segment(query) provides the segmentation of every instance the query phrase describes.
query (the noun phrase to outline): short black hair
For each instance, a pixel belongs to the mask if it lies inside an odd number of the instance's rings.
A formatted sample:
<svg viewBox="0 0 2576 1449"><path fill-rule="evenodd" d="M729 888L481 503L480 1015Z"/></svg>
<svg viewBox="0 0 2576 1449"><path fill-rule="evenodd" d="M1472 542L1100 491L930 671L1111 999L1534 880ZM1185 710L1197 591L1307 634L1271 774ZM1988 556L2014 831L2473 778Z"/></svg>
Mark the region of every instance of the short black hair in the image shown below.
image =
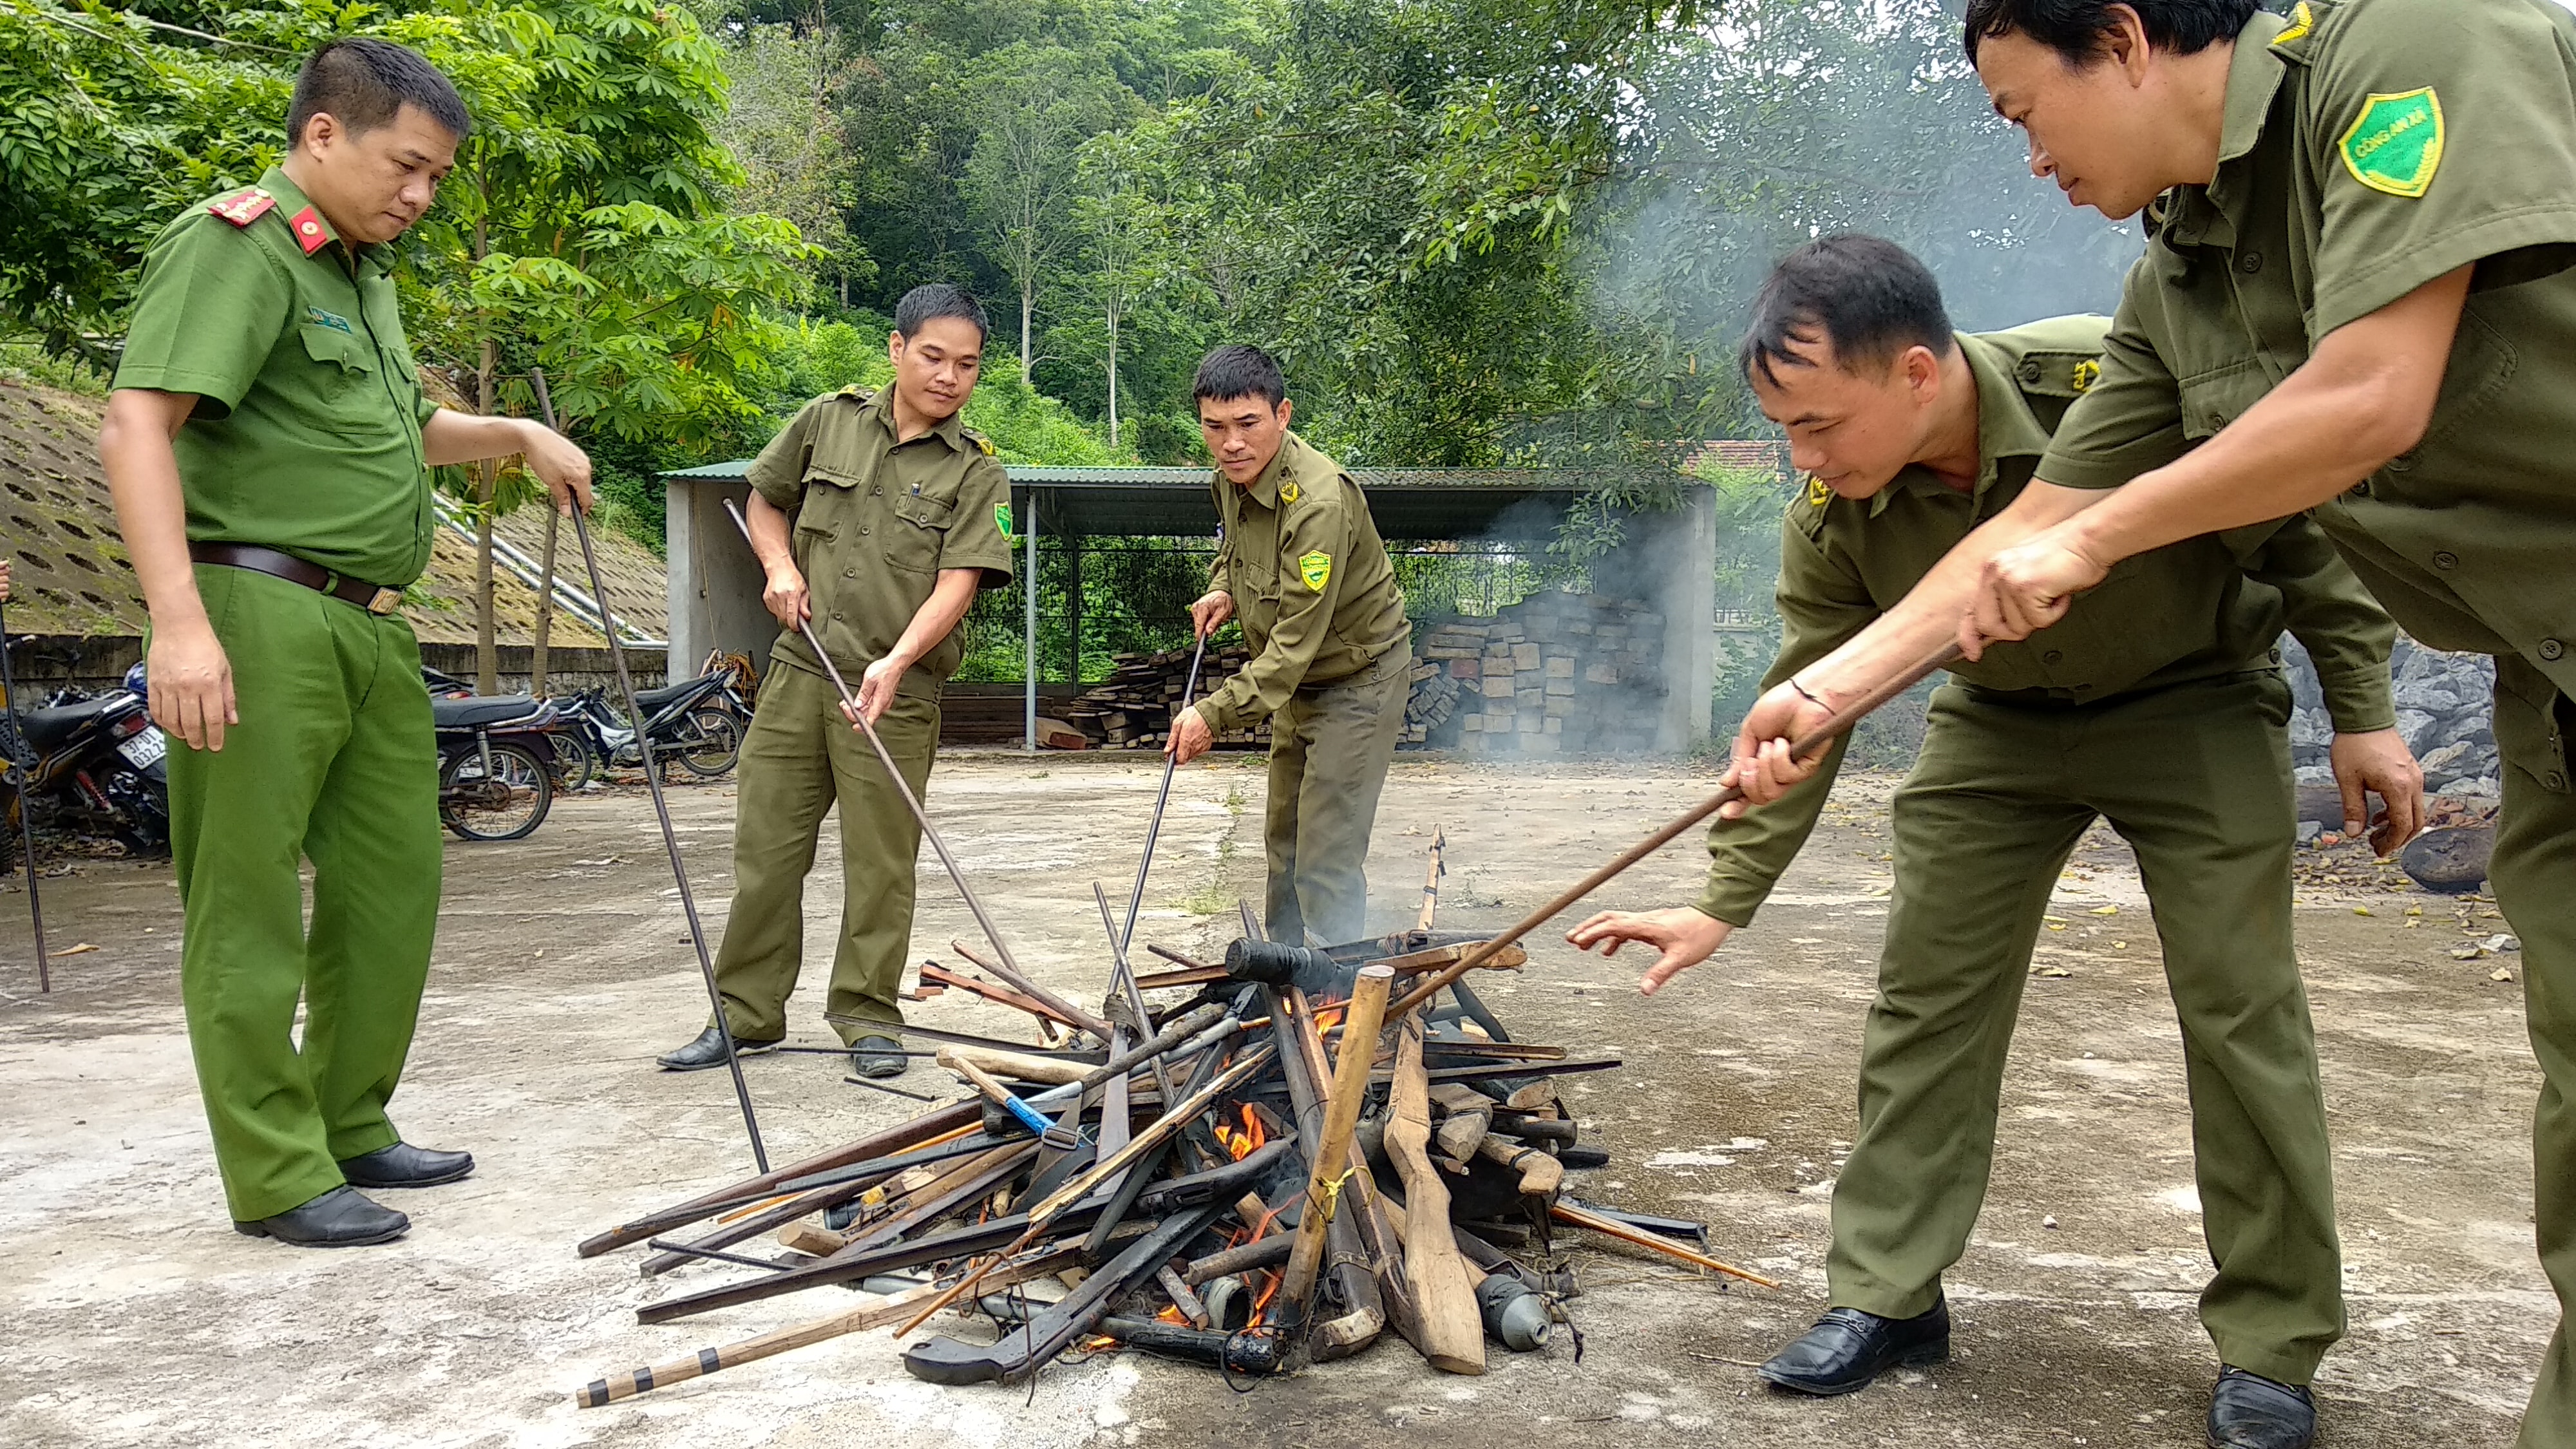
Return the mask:
<svg viewBox="0 0 2576 1449"><path fill-rule="evenodd" d="M969 322L978 330L980 344L989 339L990 327L987 312L972 295L949 283L928 283L911 288L898 302L894 318L894 329L909 342L932 320L952 318Z"/></svg>
<svg viewBox="0 0 2576 1449"><path fill-rule="evenodd" d="M1777 385L1776 365L1807 366L1792 344L1828 341L1840 369L1857 374L1863 364L1885 365L1910 346L1921 345L1946 358L1957 346L1937 280L1923 263L1895 242L1861 234L1833 234L1808 243L1787 254L1776 266L1757 293L1752 320L1738 352L1744 374Z"/></svg>
<svg viewBox="0 0 2576 1449"><path fill-rule="evenodd" d="M2105 39L2117 26L2114 7L2123 5L2137 14L2152 46L2180 54L2191 54L2238 35L2261 7L2257 0L1969 0L1964 15L1964 46L1973 65L1983 39L2019 33L2055 51L2069 66L2084 66L2100 53Z"/></svg>
<svg viewBox="0 0 2576 1449"><path fill-rule="evenodd" d="M471 118L453 83L418 53L401 45L373 39L349 38L327 42L306 58L297 77L287 125L288 148L296 147L313 115L328 112L355 137L391 122L404 104L414 106L460 141L471 133Z"/></svg>
<svg viewBox="0 0 2576 1449"><path fill-rule="evenodd" d="M1193 401L1224 401L1254 396L1262 397L1274 412L1286 397L1285 379L1276 361L1261 348L1246 344L1223 344L1207 352L1193 376Z"/></svg>

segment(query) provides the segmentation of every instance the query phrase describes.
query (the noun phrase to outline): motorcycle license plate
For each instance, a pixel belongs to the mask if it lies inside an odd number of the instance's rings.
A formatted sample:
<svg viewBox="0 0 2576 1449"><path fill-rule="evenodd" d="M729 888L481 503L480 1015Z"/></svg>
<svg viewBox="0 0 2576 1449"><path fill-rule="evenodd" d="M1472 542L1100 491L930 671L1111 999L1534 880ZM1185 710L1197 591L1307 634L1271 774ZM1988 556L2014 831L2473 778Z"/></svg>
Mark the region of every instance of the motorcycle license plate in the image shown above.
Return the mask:
<svg viewBox="0 0 2576 1449"><path fill-rule="evenodd" d="M155 728L148 728L119 744L118 751L137 769L146 768L162 760L166 754L166 742L162 732Z"/></svg>

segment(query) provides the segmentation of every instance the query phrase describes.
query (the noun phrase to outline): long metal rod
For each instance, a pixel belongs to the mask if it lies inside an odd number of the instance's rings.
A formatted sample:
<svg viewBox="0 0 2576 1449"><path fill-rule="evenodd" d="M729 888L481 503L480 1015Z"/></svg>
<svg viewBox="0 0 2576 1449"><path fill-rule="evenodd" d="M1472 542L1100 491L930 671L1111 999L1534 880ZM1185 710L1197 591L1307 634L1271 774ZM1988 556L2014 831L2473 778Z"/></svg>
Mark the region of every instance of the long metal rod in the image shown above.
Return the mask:
<svg viewBox="0 0 2576 1449"><path fill-rule="evenodd" d="M846 708L867 739L894 786L937 855L987 939L991 942L1005 968L1015 977L1027 977L989 915L876 730L812 628L810 620L797 621L807 643L831 679ZM749 545L753 539L745 516L730 498L723 504Z"/></svg>
<svg viewBox="0 0 2576 1449"><path fill-rule="evenodd" d="M32 831L33 781L31 766L18 753L26 738L16 725L20 701L8 663L8 634L5 615L5 602L0 602L0 695L4 695L12 729L10 764L17 781L16 794L22 837L22 863L26 873L40 992L50 993L50 967L39 892L37 864Z"/></svg>
<svg viewBox="0 0 2576 1449"><path fill-rule="evenodd" d="M599 609L619 691L630 721L634 722L645 777L698 962L757 1171L765 1176L770 1170L753 1103L725 1014L722 996L665 796L645 717L639 707L584 513L576 507L571 514L578 543ZM531 377L546 427L554 429L556 421L543 371L532 368Z"/></svg>
<svg viewBox="0 0 2576 1449"><path fill-rule="evenodd" d="M1145 841L1118 945L1122 954L1131 946L1150 867L1177 768L1177 758L1167 753L1166 764ZM1179 710L1174 711L1175 720L1180 711L1189 709L1194 701L1206 645L1206 635L1200 635L1196 642Z"/></svg>
<svg viewBox="0 0 2576 1449"><path fill-rule="evenodd" d="M1743 794L1741 787L1730 785L1715 792L1688 811L1533 911L1504 933L1475 946L1452 965L1419 981L1404 997L1387 1009L1388 1020L1396 1019L1569 907ZM1927 675L1959 657L1959 645L1950 643L1841 711L1791 746L1793 756L1805 756L1829 743L1875 709L1900 694Z"/></svg>
<svg viewBox="0 0 2576 1449"><path fill-rule="evenodd" d="M1038 490L1032 485L1028 494L1026 517L1021 520L1025 539L1022 571L1024 592L1024 686L1025 720L1024 753L1035 754L1039 746L1035 731L1038 714L1037 606L1039 588L1037 546L1039 511ZM1078 693L1078 667L1076 682Z"/></svg>

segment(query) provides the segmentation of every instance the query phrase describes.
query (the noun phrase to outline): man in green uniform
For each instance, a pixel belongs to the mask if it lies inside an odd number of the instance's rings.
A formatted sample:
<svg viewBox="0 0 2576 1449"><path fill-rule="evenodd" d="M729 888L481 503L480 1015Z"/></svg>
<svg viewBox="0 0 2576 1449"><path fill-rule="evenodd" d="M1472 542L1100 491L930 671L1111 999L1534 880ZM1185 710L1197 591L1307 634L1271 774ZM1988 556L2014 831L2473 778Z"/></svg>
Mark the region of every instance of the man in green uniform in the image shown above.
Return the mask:
<svg viewBox="0 0 2576 1449"><path fill-rule="evenodd" d="M1358 484L1339 465L1288 430L1292 409L1278 365L1259 348L1229 344L1206 355L1193 382L1204 437L1218 467L1210 483L1221 526L1210 591L1191 605L1193 626L1202 639L1238 615L1255 658L1227 684L1176 718L1166 749L1184 764L1208 748L1215 735L1269 716L1272 731L1265 827L1267 870L1265 929L1274 940L1332 943L1358 939L1366 928L1365 859L1378 803L1401 731L1410 685L1409 627L1390 561Z"/></svg>
<svg viewBox="0 0 2576 1449"><path fill-rule="evenodd" d="M2067 633L2043 646L1999 646L1935 694L1922 755L1894 803L1896 881L1861 1069L1859 1133L1834 1189L1829 1313L1760 1371L1773 1384L1814 1395L1853 1392L1890 1366L1945 1360L1950 1329L1940 1278L1966 1247L1989 1177L2003 1070L2030 954L2064 861L2098 816L2137 850L2184 1039L2201 1201L2215 1269L2201 1312L2228 1372L2302 1386L2344 1326L2327 1135L2312 1031L2290 936L2294 793L2285 728L2291 705L2275 645L2285 622L2311 652L2338 732L2331 756L2354 810L2365 785L2385 794L2402 830L2420 811L2420 775L2394 728L2387 661L2396 632L2312 525L2295 520L2181 542L2137 559ZM1933 276L1897 245L1844 235L1809 244L1782 261L1761 292L1743 354L1750 385L1812 479L1787 512L1778 598L1786 635L1769 679L1788 682L1893 605L1955 543L2023 491L2067 406L2093 384L2107 319L2073 316L1982 336L1952 333ZM1708 955L1752 916L1814 827L1842 753L1840 746L1780 803L1711 831L1712 874L1696 908L1594 915L1568 936L1584 948L1640 941L1662 951L1646 990Z"/></svg>
<svg viewBox="0 0 2576 1449"><path fill-rule="evenodd" d="M415 638L395 605L429 560L434 525L428 467L522 453L561 504L587 506L589 462L572 444L532 422L447 412L424 398L398 313L390 243L425 214L470 122L452 86L415 53L383 42L344 39L319 48L301 69L287 126L288 155L256 185L187 209L153 240L98 447L149 612L148 687L154 719L185 744L168 760L172 839L185 923L181 981L191 1043L232 1217L242 1232L317 1247L389 1241L409 1223L355 1189L431 1186L467 1175L471 1157L406 1145L384 1112L408 1052L431 954L441 872L436 753ZM309 927L298 875L299 857L315 866ZM299 996L307 1010L300 1048L292 1030Z"/></svg>
<svg viewBox="0 0 2576 1449"><path fill-rule="evenodd" d="M2028 132L2033 170L2108 217L2148 213L2150 237L2109 336L2100 383L2070 413L2020 504L1954 552L1898 610L1801 678L1830 707L1956 634L1971 649L2050 626L2123 560L2177 539L2308 509L2402 626L2429 646L2496 656L2495 736L2504 758L2504 804L2490 876L2523 948L2529 1035L2544 1077L2534 1128L2537 1247L2562 1309L2521 1428L2520 1449L2576 1446L2576 1351L2563 1317L2576 1298L2576 804L2568 752L2576 687L2576 385L2576 22L2547 0L2305 0L2286 17L2257 11L2251 0L1973 0L1965 20L1969 49L1999 113ZM1749 790L1767 798L1798 772L1783 741L1820 716L1818 705L1774 691L1749 718L1737 744Z"/></svg>
<svg viewBox="0 0 2576 1449"><path fill-rule="evenodd" d="M785 1035L784 1007L801 973L803 892L825 815L837 802L843 853L843 913L826 1009L863 1076L898 1076L906 1066L897 1041L860 1023L902 1023L898 999L912 919L919 826L808 645L799 621L809 621L844 678L857 678L859 702L916 797L925 791L940 727L940 691L964 654L957 628L979 588L1001 587L1011 579L1009 482L989 442L958 421L975 386L988 323L978 302L953 286L917 286L900 301L888 345L895 381L876 393L851 387L810 401L751 464L748 523L767 577L763 601L782 625L741 756L735 849L736 891L716 965L729 1030L739 1050L775 1046ZM714 1026L659 1060L667 1070L695 1070L724 1064L724 1039Z"/></svg>

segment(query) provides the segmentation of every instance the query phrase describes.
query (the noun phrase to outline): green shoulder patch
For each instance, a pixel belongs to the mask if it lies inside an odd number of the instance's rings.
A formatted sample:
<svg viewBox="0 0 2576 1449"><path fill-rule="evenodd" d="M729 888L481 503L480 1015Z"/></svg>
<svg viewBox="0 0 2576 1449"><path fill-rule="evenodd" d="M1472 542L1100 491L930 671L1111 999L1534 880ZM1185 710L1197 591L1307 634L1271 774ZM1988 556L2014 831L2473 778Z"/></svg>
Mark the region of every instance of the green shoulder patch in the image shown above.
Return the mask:
<svg viewBox="0 0 2576 1449"><path fill-rule="evenodd" d="M1320 549L1303 554L1298 560L1300 577L1312 592L1321 593L1326 587L1330 577L1332 562L1330 555Z"/></svg>
<svg viewBox="0 0 2576 1449"><path fill-rule="evenodd" d="M993 517L998 530L1007 538L1013 534L1013 515L1011 505L1007 500L994 504Z"/></svg>
<svg viewBox="0 0 2576 1449"><path fill-rule="evenodd" d="M2441 108L2433 87L2424 87L2405 93L2368 95L2362 110L2338 141L2338 152L2351 175L2366 187L2396 196L2413 199L2425 196L2441 162L2446 134Z"/></svg>

